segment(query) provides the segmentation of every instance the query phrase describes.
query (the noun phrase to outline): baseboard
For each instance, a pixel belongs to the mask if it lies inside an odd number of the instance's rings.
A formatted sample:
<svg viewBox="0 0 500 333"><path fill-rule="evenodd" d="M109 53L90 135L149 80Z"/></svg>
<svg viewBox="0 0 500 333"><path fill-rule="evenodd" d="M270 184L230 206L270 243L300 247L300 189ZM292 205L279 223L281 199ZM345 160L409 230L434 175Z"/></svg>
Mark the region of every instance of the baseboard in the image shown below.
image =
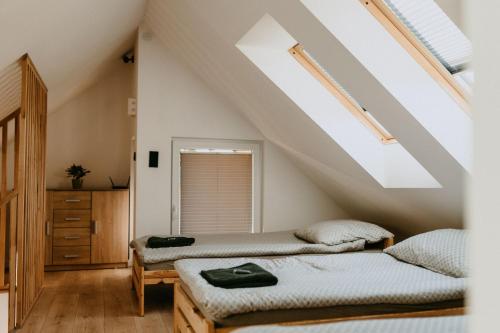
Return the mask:
<svg viewBox="0 0 500 333"><path fill-rule="evenodd" d="M128 263L124 262L126 263L121 263L99 264L94 264L72 265L49 265L45 266L45 270L46 272L55 271L76 270L80 270L103 269L124 268L128 267Z"/></svg>

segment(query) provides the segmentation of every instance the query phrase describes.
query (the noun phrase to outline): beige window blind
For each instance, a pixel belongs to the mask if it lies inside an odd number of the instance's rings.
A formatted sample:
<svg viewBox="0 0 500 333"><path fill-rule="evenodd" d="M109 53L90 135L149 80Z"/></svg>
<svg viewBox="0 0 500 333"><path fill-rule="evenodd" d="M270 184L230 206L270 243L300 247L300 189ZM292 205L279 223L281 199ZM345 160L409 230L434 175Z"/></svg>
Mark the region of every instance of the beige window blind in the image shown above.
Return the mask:
<svg viewBox="0 0 500 333"><path fill-rule="evenodd" d="M181 153L181 197L180 230L182 234L217 233L252 232L252 154L188 153Z"/></svg>

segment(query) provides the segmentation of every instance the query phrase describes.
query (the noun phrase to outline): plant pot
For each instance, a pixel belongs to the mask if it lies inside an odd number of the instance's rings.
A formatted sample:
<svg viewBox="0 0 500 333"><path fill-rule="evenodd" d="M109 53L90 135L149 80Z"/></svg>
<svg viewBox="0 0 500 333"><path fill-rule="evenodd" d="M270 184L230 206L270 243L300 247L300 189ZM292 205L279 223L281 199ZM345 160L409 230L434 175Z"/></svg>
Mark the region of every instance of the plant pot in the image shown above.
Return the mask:
<svg viewBox="0 0 500 333"><path fill-rule="evenodd" d="M80 179L72 179L72 188L75 190L81 189L83 184L83 179L79 178Z"/></svg>

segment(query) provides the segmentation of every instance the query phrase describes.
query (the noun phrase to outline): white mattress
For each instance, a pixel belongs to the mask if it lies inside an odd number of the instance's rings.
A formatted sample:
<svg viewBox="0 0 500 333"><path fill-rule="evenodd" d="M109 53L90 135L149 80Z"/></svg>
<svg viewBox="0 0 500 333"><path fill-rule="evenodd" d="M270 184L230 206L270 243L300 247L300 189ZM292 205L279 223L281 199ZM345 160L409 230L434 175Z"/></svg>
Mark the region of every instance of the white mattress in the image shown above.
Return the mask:
<svg viewBox="0 0 500 333"><path fill-rule="evenodd" d="M311 255L266 259L235 258L223 259L188 259L176 261L175 267L182 280L189 288L194 299L206 316L215 321L219 321L232 315L261 311L328 307L346 305L390 304L419 304L464 299L466 280L447 276L419 267L401 262L386 254L358 252L332 255ZM279 281L276 286L258 288L224 289L211 286L200 274L200 270L234 267L249 262L256 263L277 276Z"/></svg>
<svg viewBox="0 0 500 333"><path fill-rule="evenodd" d="M196 240L194 244L190 246L181 247L159 248L147 248L146 245L149 236L143 237L133 241L130 245L135 248L138 254L142 264L152 264L171 261L188 258L212 258L272 256L303 254L329 254L350 251L356 251L363 250L365 245L365 240L358 240L333 246L322 244L314 244L306 242L296 237L291 229L291 231L261 233L221 234L199 235L193 236Z"/></svg>
<svg viewBox="0 0 500 333"><path fill-rule="evenodd" d="M451 316L449 317L417 318L354 321L338 323L300 326L256 326L237 330L233 333L466 333L466 316Z"/></svg>

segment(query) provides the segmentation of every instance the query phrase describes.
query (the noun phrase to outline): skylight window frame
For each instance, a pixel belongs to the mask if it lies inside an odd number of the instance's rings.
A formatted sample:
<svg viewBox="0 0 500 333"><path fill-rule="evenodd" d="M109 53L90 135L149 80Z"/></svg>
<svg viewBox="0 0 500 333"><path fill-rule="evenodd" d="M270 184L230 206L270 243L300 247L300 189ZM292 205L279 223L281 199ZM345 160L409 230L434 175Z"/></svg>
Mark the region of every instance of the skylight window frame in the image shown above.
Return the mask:
<svg viewBox="0 0 500 333"><path fill-rule="evenodd" d="M390 144L397 143L397 140L375 120L371 118L360 105L336 82L330 77L304 49L300 43L298 43L288 50L288 51L302 67L306 70L316 79L336 98L340 101L342 105L348 109L362 124L372 132L381 143L386 144Z"/></svg>
<svg viewBox="0 0 500 333"><path fill-rule="evenodd" d="M469 95L455 79L445 66L432 53L414 34L387 5L383 0L359 0L364 6L394 38L415 60L456 102L464 111L470 112Z"/></svg>
<svg viewBox="0 0 500 333"><path fill-rule="evenodd" d="M452 75L460 72L466 69L470 60L472 51L472 46L470 42L467 38L440 7L435 0L382 0L405 25L426 47L442 64Z"/></svg>

